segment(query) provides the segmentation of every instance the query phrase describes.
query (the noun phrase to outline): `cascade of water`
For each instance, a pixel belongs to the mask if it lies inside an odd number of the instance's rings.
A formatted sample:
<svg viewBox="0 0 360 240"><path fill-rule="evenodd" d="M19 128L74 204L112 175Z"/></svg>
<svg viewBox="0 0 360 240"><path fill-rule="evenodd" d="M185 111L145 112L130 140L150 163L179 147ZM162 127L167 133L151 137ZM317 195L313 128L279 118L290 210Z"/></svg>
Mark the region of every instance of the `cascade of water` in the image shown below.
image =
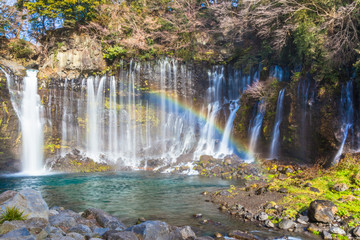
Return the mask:
<svg viewBox="0 0 360 240"><path fill-rule="evenodd" d="M42 125L40 116L41 112L41 108L40 98L37 92L37 70L27 70L27 75L24 79L24 87L22 100L21 111L19 117L21 123L22 139L22 147L23 145L22 158L23 164L22 168L24 172L31 175L40 173L43 169L43 136Z"/></svg>
<svg viewBox="0 0 360 240"><path fill-rule="evenodd" d="M240 100L234 100L236 101L231 101L229 109L230 110L230 114L228 119L226 125L223 135L219 150L217 155L227 154L231 154L233 150L233 149L230 148L230 139L231 131L233 127L233 123L237 112L240 106L239 101Z"/></svg>
<svg viewBox="0 0 360 240"><path fill-rule="evenodd" d="M251 155L255 155L257 147L257 142L260 134L264 116L265 114L265 104L264 100L260 100L256 105L254 109L254 112L252 120L250 121L249 128L250 142L249 147L249 151ZM254 159L253 157L250 161L251 161L255 160Z"/></svg>
<svg viewBox="0 0 360 240"><path fill-rule="evenodd" d="M103 140L101 136L102 134L101 127L103 104L103 94L105 79L103 76L99 81L99 78L89 77L87 80L87 140L87 152L88 156L92 158L96 161L99 161L100 151L100 144Z"/></svg>
<svg viewBox="0 0 360 240"><path fill-rule="evenodd" d="M341 95L340 108L340 114L342 117L342 123L341 130L343 134L342 142L338 151L334 158L333 163L337 163L339 160L346 142L349 133L352 129L354 123L354 119L353 98L353 86L352 81L348 81L346 85L342 87Z"/></svg>
<svg viewBox="0 0 360 240"><path fill-rule="evenodd" d="M282 121L283 113L283 101L285 90L286 89L282 89L279 93L277 104L276 115L275 119L275 123L273 131L272 140L270 151L270 159L274 159L278 157L279 156L280 134L280 125Z"/></svg>

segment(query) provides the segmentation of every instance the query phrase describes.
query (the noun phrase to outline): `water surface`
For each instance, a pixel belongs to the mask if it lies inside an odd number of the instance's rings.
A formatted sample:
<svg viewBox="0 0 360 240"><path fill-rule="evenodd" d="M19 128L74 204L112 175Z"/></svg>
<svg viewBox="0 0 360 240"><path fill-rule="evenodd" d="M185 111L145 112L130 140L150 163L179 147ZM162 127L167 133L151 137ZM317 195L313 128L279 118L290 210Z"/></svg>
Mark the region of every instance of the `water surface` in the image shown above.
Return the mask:
<svg viewBox="0 0 360 240"><path fill-rule="evenodd" d="M33 177L29 176L17 177L0 176L0 192L7 190L18 190L26 188L31 188L40 191L49 206L61 206L79 212L91 207L98 208L118 217L128 226L133 225L139 217L144 217L148 220L162 220L176 226L191 225L197 234L204 234L211 235L216 231L224 233L237 229L250 231L261 239L280 237L282 233L267 231L252 224L242 222L226 214L221 213L213 203L205 201L205 197L200 194L204 191L214 191L221 188L227 188L232 184L239 184L239 182L227 181L215 178L207 178L199 176L169 175L144 172L121 172L116 173L76 174L62 174ZM192 218L193 213L203 213L203 219L211 219L211 223L203 225L198 222L201 220Z"/></svg>

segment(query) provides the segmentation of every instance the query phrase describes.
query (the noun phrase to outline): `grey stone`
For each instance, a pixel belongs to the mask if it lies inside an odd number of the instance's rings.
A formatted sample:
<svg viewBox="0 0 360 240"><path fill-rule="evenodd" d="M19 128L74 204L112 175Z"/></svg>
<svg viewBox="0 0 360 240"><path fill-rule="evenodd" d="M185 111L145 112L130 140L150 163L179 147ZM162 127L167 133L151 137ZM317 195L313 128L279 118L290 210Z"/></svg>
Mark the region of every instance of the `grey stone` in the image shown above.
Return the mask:
<svg viewBox="0 0 360 240"><path fill-rule="evenodd" d="M171 228L167 223L159 221L147 221L137 225L133 226L127 229L127 231L131 231L142 236L145 240L170 240L174 235L171 230Z"/></svg>
<svg viewBox="0 0 360 240"><path fill-rule="evenodd" d="M309 217L307 216L301 215L297 218L297 222L301 224L308 224L309 220Z"/></svg>
<svg viewBox="0 0 360 240"><path fill-rule="evenodd" d="M295 227L295 223L293 221L286 219L282 220L279 224L279 228L282 229L287 230L292 228Z"/></svg>
<svg viewBox="0 0 360 240"><path fill-rule="evenodd" d="M52 226L59 227L63 228L68 229L76 225L76 221L74 217L65 212L62 212L58 214L50 217L49 220L49 221Z"/></svg>
<svg viewBox="0 0 360 240"><path fill-rule="evenodd" d="M256 238L251 234L238 230L233 230L235 231L232 231L228 234L230 238L231 237L236 239L251 240L256 240Z"/></svg>
<svg viewBox="0 0 360 240"><path fill-rule="evenodd" d="M308 217L309 217L311 221L317 222L330 223L334 220L334 217L338 210L336 206L330 201L324 200L316 200L312 202L311 201L308 212Z"/></svg>
<svg viewBox="0 0 360 240"><path fill-rule="evenodd" d="M258 216L257 219L260 221L264 221L268 220L268 216L265 212L261 212Z"/></svg>
<svg viewBox="0 0 360 240"><path fill-rule="evenodd" d="M85 237L78 233L72 232L69 233L65 236L70 237L76 240L84 240L85 238Z"/></svg>
<svg viewBox="0 0 360 240"><path fill-rule="evenodd" d="M310 187L309 190L313 192L320 193L320 190L319 189L314 187Z"/></svg>
<svg viewBox="0 0 360 240"><path fill-rule="evenodd" d="M342 229L338 227L331 227L329 231L331 231L329 232L333 234L346 235L346 232Z"/></svg>
<svg viewBox="0 0 360 240"><path fill-rule="evenodd" d="M50 227L49 232L51 235L61 236L65 236L66 234L62 229L55 227Z"/></svg>
<svg viewBox="0 0 360 240"><path fill-rule="evenodd" d="M342 192L347 190L350 188L344 183L336 183L333 187L334 190L340 192Z"/></svg>
<svg viewBox="0 0 360 240"><path fill-rule="evenodd" d="M269 228L274 228L275 226L270 220L266 220L265 222L265 226Z"/></svg>
<svg viewBox="0 0 360 240"><path fill-rule="evenodd" d="M184 240L190 239L194 239L196 238L196 234L193 231L190 226L184 226L186 227L177 228L176 231L176 238L178 238Z"/></svg>
<svg viewBox="0 0 360 240"><path fill-rule="evenodd" d="M87 226L85 225L79 224L73 227L68 230L69 232L73 232L78 233L84 235L90 236L92 233L91 229Z"/></svg>
<svg viewBox="0 0 360 240"><path fill-rule="evenodd" d="M353 230L352 232L355 237L360 237L360 226L356 226Z"/></svg>
<svg viewBox="0 0 360 240"><path fill-rule="evenodd" d="M13 231L17 229L24 228L26 226L25 221L5 221L4 223L0 225L0 235L5 234L9 232Z"/></svg>
<svg viewBox="0 0 360 240"><path fill-rule="evenodd" d="M135 234L134 232L126 231L123 231L119 232L115 232L108 235L106 239L109 240L138 240L138 238Z"/></svg>
<svg viewBox="0 0 360 240"><path fill-rule="evenodd" d="M112 216L109 214L100 209L97 209L92 208L85 210L83 214L82 215L83 217L88 218L92 216L96 219L97 223L102 227L106 228L123 230L126 228L124 224L119 220L116 217Z"/></svg>
<svg viewBox="0 0 360 240"><path fill-rule="evenodd" d="M12 238L27 237L31 235L29 231L25 228L19 228L21 229L17 229L9 232L1 236L1 238Z"/></svg>
<svg viewBox="0 0 360 240"><path fill-rule="evenodd" d="M59 212L55 210L50 210L49 212L49 216L53 216L59 214Z"/></svg>
<svg viewBox="0 0 360 240"><path fill-rule="evenodd" d="M95 228L93 231L94 235L102 237L100 236L103 236L107 231L111 230L108 228Z"/></svg>
<svg viewBox="0 0 360 240"><path fill-rule="evenodd" d="M48 206L42 197L40 193L32 189L24 189L14 195L12 191L11 193L6 192L0 195L0 199L8 199L0 203L0 209L4 210L8 207L17 207L19 210L24 211L24 215L27 215L27 219L34 218L43 218L48 220L49 216L49 210Z"/></svg>
<svg viewBox="0 0 360 240"><path fill-rule="evenodd" d="M322 233L323 237L324 240L332 240L333 239L331 234L327 231L323 231Z"/></svg>
<svg viewBox="0 0 360 240"><path fill-rule="evenodd" d="M212 240L215 239L209 236L201 236L203 237L198 237L194 240Z"/></svg>

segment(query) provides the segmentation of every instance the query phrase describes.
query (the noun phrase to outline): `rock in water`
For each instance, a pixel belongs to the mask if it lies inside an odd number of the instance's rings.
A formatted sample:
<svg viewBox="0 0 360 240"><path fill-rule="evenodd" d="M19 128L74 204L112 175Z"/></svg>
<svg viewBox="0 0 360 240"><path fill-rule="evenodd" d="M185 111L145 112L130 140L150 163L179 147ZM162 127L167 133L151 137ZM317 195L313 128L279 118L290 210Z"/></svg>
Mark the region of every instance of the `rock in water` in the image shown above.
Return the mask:
<svg viewBox="0 0 360 240"><path fill-rule="evenodd" d="M86 210L85 210L82 216L86 218L91 218L91 216L95 218L97 222L101 227L108 228L112 230L123 230L126 228L124 224L119 220L115 217L107 213L100 209L91 208Z"/></svg>
<svg viewBox="0 0 360 240"><path fill-rule="evenodd" d="M286 219L282 220L279 224L279 228L282 229L287 230L292 228L296 225L295 224L293 221Z"/></svg>
<svg viewBox="0 0 360 240"><path fill-rule="evenodd" d="M330 201L324 200L316 200L312 202L311 202L308 213L308 215L311 221L317 222L330 223L334 220L334 217L338 210L334 203Z"/></svg>
<svg viewBox="0 0 360 240"><path fill-rule="evenodd" d="M238 230L234 230L229 233L229 237L236 238L234 239L250 240L256 240L256 238L251 234Z"/></svg>
<svg viewBox="0 0 360 240"><path fill-rule="evenodd" d="M174 239L185 240L186 238L195 236L193 232L190 227L179 228L173 227L164 222L158 221L147 221L137 225L135 225L127 229L126 230L126 231L130 231L135 233L141 235L144 240L170 240Z"/></svg>
<svg viewBox="0 0 360 240"><path fill-rule="evenodd" d="M9 191L5 192L0 195L0 209L4 211L8 207L15 207L22 211L24 211L24 215L27 215L27 219L34 218L42 218L48 220L49 218L49 210L48 206L42 197L40 193L32 189L24 189L19 192Z"/></svg>

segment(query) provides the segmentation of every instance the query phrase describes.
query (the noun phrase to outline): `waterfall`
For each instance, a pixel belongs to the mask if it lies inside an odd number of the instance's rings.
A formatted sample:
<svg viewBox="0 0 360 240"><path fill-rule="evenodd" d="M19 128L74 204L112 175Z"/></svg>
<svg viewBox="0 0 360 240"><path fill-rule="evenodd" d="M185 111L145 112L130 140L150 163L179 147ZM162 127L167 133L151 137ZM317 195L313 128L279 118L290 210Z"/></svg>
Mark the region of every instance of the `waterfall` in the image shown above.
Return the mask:
<svg viewBox="0 0 360 240"><path fill-rule="evenodd" d="M37 174L43 171L43 133L41 120L40 116L41 112L41 108L40 98L37 92L37 70L27 70L27 75L24 79L24 87L21 106L21 111L19 117L21 123L22 141L22 163L23 161L22 169L24 173L34 175L32 174Z"/></svg>
<svg viewBox="0 0 360 240"><path fill-rule="evenodd" d="M236 100L231 102L229 107L230 113L228 120L227 120L225 128L219 150L217 155L227 154L232 153L232 150L229 145L230 145L230 137L233 126L233 123L236 116L236 114L240 106L239 102L240 101Z"/></svg>
<svg viewBox="0 0 360 240"><path fill-rule="evenodd" d="M100 144L102 143L103 139L101 135L102 133L101 120L103 119L102 115L103 103L103 92L105 80L105 76L99 79L99 77L89 77L87 80L87 140L87 155L97 161L99 160L100 150Z"/></svg>
<svg viewBox="0 0 360 240"><path fill-rule="evenodd" d="M249 151L251 155L255 155L257 147L257 142L260 134L264 116L265 114L265 104L264 100L260 100L256 105L254 109L254 112L252 120L250 121L249 128L250 142L249 147ZM254 161L253 157L250 161Z"/></svg>
<svg viewBox="0 0 360 240"><path fill-rule="evenodd" d="M339 160L343 151L349 132L350 131L351 131L354 123L354 119L353 98L353 86L352 81L348 81L346 85L342 87L341 93L340 108L340 116L342 117L341 130L341 131L343 135L342 141L339 149L333 161L333 163L337 163Z"/></svg>
<svg viewBox="0 0 360 240"><path fill-rule="evenodd" d="M282 89L279 93L277 103L276 113L274 129L273 130L272 141L270 151L270 159L274 159L278 157L279 157L280 133L280 126L282 121L283 113L283 101L285 90L286 89Z"/></svg>

